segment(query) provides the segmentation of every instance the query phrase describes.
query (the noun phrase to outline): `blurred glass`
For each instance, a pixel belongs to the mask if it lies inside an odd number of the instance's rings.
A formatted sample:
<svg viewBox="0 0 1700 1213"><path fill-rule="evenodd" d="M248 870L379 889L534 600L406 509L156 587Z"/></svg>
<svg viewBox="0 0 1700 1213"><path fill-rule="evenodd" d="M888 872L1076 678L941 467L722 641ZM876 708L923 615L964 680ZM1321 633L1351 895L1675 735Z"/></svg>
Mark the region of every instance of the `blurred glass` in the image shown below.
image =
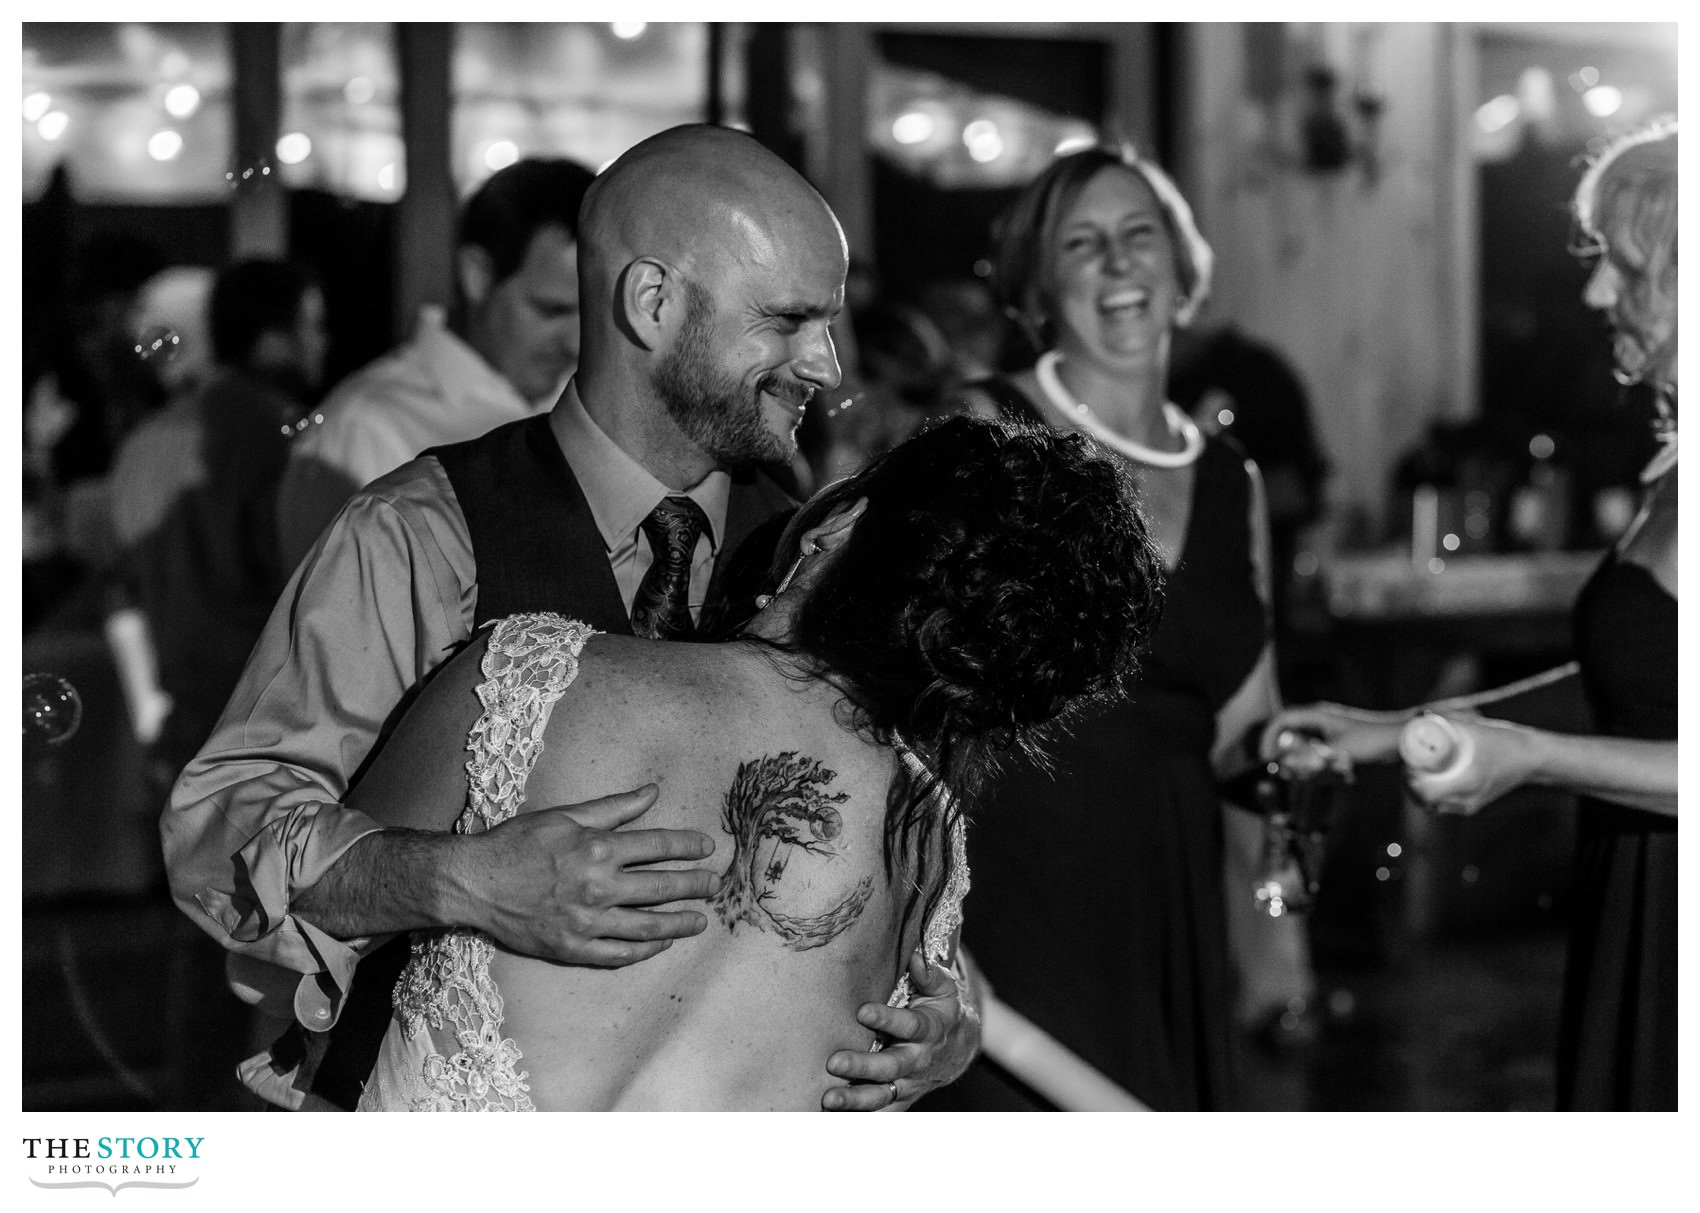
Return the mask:
<svg viewBox="0 0 1700 1213"><path fill-rule="evenodd" d="M1316 738L1284 732L1278 741L1278 756L1267 763L1257 788L1258 806L1264 818L1264 846L1261 864L1253 882L1254 905L1271 918L1309 910L1320 888L1320 873L1352 773L1350 759Z"/></svg>

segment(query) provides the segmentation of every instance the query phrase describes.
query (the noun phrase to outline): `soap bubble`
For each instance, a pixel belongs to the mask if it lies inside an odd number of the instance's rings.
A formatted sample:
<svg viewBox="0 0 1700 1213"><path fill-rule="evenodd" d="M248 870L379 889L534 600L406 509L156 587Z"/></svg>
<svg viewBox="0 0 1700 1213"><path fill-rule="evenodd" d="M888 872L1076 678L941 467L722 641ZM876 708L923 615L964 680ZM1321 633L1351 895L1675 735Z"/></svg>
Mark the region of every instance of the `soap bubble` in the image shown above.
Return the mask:
<svg viewBox="0 0 1700 1213"><path fill-rule="evenodd" d="M138 338L133 348L136 355L142 362L158 366L169 362L181 349L182 339L174 329L164 326L157 326L148 329Z"/></svg>
<svg viewBox="0 0 1700 1213"><path fill-rule="evenodd" d="M249 162L231 167L224 174L226 186L231 192L247 194L264 187L274 179L274 171L268 157L260 156Z"/></svg>
<svg viewBox="0 0 1700 1213"><path fill-rule="evenodd" d="M25 741L51 746L62 744L76 732L82 720L82 703L79 695L72 684L58 675L49 673L32 673L23 679L23 729Z"/></svg>

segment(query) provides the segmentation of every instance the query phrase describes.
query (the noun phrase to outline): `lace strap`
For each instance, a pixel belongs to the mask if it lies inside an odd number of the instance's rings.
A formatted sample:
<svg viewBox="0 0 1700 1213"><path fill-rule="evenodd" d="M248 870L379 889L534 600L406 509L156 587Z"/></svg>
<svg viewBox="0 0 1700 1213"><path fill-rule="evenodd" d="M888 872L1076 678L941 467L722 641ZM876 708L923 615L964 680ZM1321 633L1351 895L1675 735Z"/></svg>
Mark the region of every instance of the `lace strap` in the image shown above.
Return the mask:
<svg viewBox="0 0 1700 1213"><path fill-rule="evenodd" d="M475 691L485 710L471 730L466 748L472 756L465 768L468 776L468 802L454 829L461 833L483 832L513 815L524 800L526 781L544 748L543 735L552 707L577 677L581 648L596 632L590 625L550 613L513 615L495 623L480 667L485 677Z"/></svg>

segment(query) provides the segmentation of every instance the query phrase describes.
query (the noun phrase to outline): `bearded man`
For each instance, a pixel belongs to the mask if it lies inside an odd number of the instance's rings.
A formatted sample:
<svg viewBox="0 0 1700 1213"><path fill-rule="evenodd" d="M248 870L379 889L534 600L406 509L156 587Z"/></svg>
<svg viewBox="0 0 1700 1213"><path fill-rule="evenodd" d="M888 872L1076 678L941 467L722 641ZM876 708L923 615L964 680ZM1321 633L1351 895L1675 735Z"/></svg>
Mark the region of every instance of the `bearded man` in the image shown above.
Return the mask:
<svg viewBox="0 0 1700 1213"><path fill-rule="evenodd" d="M417 928L471 926L512 950L568 964L633 964L705 928L702 912L673 905L716 892L711 870L651 865L707 858L714 843L696 831L619 829L648 810L655 788L518 816L481 835L451 835L387 828L341 802L418 686L486 621L546 608L604 629L680 642L746 609L727 571L742 540L770 546L794 502L759 469L790 459L807 401L840 382L829 325L842 307L847 248L831 208L802 177L752 138L725 128L687 125L661 133L627 151L588 190L580 213L579 284L583 311L578 372L552 411L422 455L354 495L288 584L212 737L179 779L160 826L175 899L186 913L234 954L233 983L254 1001L280 1009L300 1027L241 1068L249 1086L286 1107L349 1106L378 1044L357 1029L371 1013L341 1015L359 959L385 937ZM978 1027L946 977L906 1012L873 1005L845 1010L893 1039L882 1053L823 1057L823 1066L852 1083L826 1091L827 1110L873 1110L889 1104L894 1079L919 1092L954 1079L977 1047ZM390 984L372 960L362 970L351 1012L369 1000L381 1032Z"/></svg>

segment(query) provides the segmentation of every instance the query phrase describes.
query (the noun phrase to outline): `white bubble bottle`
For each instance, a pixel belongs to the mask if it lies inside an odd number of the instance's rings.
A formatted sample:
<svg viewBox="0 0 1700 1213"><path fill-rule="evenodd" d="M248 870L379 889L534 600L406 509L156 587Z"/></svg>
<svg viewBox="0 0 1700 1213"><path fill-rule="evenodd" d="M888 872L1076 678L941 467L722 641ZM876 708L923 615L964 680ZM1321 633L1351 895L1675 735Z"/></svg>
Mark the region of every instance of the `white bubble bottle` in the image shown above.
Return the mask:
<svg viewBox="0 0 1700 1213"><path fill-rule="evenodd" d="M1474 745L1469 735L1442 715L1425 711L1408 721L1400 732L1399 749L1400 757L1411 772L1422 777L1425 788L1430 795L1439 794L1461 779L1474 762Z"/></svg>

